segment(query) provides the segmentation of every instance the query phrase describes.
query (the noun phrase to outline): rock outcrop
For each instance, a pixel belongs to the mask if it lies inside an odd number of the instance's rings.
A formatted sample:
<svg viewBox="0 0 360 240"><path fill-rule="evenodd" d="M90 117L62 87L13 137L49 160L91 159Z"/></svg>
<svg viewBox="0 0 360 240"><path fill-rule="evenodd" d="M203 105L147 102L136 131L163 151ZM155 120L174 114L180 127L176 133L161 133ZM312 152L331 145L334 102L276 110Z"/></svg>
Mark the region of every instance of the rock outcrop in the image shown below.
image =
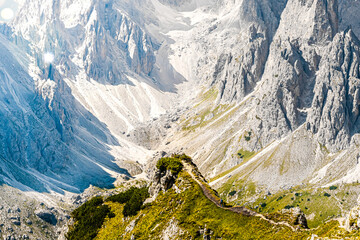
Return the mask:
<svg viewBox="0 0 360 240"><path fill-rule="evenodd" d="M325 2L321 0L315 1L297 1L289 0L282 14L282 18L276 33L272 42L269 56L262 79L263 83L260 88L260 93L258 97L260 100L256 110L259 120L257 134L261 135L263 139L263 144L267 144L275 138L283 137L296 129L306 121L307 113L306 111L311 105L316 72L318 71L321 57L322 57L318 47L331 42L338 29L338 22L337 1L329 1ZM297 9L297 14L294 15L294 9Z"/></svg>
<svg viewBox="0 0 360 240"><path fill-rule="evenodd" d="M177 174L173 174L170 170L161 171L160 169L155 170L155 171L151 181L151 185L149 189L149 192L152 198L156 198L156 197L160 191L163 191L164 192L171 188L175 182L176 178L177 178Z"/></svg>
<svg viewBox="0 0 360 240"><path fill-rule="evenodd" d="M350 231L359 230L360 228L360 207L358 206L353 208L352 208L350 212L347 215L345 219L344 226L346 230L352 232Z"/></svg>
<svg viewBox="0 0 360 240"><path fill-rule="evenodd" d="M290 219L291 223L297 226L300 226L304 228L308 228L306 216L305 215L299 207L295 207L297 208L283 209L281 213L285 215L288 215Z"/></svg>
<svg viewBox="0 0 360 240"><path fill-rule="evenodd" d="M54 213L50 211L42 209L39 209L34 212L37 217L41 219L47 223L51 224L52 225L56 225L57 223L58 222Z"/></svg>

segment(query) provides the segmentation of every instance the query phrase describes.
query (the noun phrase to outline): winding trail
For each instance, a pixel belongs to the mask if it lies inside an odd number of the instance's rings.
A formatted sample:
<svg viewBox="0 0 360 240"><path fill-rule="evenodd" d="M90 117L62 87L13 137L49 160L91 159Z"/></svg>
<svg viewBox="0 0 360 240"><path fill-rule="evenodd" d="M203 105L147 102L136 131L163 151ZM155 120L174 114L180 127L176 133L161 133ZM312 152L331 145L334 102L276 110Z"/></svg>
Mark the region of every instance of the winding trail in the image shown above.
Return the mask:
<svg viewBox="0 0 360 240"><path fill-rule="evenodd" d="M229 207L223 206L220 202L220 200L213 195L206 185L195 176L193 172L193 167L189 164L183 161L184 168L190 175L198 184L201 188L204 195L218 207L227 210L231 211L235 213L241 214L245 216L251 216L258 217L274 225L280 225L288 227L292 229L292 231L298 231L295 227L284 221L278 222L276 222L267 218L263 215L254 211L248 209L244 207Z"/></svg>

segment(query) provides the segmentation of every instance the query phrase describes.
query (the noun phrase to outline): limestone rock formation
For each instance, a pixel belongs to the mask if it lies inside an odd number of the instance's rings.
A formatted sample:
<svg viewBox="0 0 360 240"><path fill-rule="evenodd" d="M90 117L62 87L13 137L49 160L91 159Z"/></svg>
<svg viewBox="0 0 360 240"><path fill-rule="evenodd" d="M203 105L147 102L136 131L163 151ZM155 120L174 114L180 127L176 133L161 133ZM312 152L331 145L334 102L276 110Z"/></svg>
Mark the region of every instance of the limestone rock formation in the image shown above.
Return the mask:
<svg viewBox="0 0 360 240"><path fill-rule="evenodd" d="M149 189L149 192L152 198L156 198L156 197L160 191L163 191L164 192L171 188L175 182L177 175L172 173L171 170L168 170L162 171L159 169L157 169L154 173L153 177L151 181L151 185Z"/></svg>
<svg viewBox="0 0 360 240"><path fill-rule="evenodd" d="M344 226L347 231L359 230L360 228L360 207L358 206L351 209L351 210L347 215L345 219L345 223Z"/></svg>
<svg viewBox="0 0 360 240"><path fill-rule="evenodd" d="M290 219L292 222L292 224L300 226L304 228L308 228L306 216L305 215L299 207L295 207L297 208L284 209L282 210L282 214L289 215Z"/></svg>
<svg viewBox="0 0 360 240"><path fill-rule="evenodd" d="M320 69L316 78L316 84L314 90L315 94L313 102L307 122L309 130L317 134L320 143L335 151L343 149L348 146L351 138L353 134L359 132L359 124L358 120L359 114L359 90L360 86L359 71L359 58L360 42L351 29L345 32L339 33L334 39L332 43L328 46L320 63Z"/></svg>

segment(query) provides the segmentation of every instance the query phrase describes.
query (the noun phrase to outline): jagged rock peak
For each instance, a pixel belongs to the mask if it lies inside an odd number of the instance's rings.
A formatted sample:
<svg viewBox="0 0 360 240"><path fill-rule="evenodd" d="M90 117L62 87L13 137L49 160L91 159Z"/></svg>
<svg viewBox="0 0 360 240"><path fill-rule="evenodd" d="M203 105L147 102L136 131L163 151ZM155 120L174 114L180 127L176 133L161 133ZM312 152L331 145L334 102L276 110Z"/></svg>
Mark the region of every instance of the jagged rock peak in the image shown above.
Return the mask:
<svg viewBox="0 0 360 240"><path fill-rule="evenodd" d="M334 151L342 149L348 146L351 137L354 133L358 132L360 128L358 119L359 117L360 91L359 67L360 55L360 42L351 29L348 29L347 31L340 33L335 36L334 40L327 48L320 63L321 67L316 77L315 94L313 102L307 121L307 128L317 134L320 143L324 144L329 148Z"/></svg>

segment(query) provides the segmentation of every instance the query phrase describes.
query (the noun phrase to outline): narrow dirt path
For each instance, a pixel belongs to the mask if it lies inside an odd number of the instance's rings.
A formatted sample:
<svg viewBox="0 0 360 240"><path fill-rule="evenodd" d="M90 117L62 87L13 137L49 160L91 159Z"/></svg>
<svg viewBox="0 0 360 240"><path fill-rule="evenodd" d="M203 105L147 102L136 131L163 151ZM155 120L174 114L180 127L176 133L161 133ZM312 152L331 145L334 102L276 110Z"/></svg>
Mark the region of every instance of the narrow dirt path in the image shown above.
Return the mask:
<svg viewBox="0 0 360 240"><path fill-rule="evenodd" d="M184 168L190 175L198 184L201 188L204 195L218 207L227 210L246 216L253 216L258 217L274 225L282 225L290 228L294 231L296 231L295 227L286 222L282 221L280 222L276 222L272 220L268 219L263 215L254 211L248 209L244 207L227 207L223 206L220 202L211 192L205 185L205 184L197 179L192 170L192 166L185 162L183 162Z"/></svg>

